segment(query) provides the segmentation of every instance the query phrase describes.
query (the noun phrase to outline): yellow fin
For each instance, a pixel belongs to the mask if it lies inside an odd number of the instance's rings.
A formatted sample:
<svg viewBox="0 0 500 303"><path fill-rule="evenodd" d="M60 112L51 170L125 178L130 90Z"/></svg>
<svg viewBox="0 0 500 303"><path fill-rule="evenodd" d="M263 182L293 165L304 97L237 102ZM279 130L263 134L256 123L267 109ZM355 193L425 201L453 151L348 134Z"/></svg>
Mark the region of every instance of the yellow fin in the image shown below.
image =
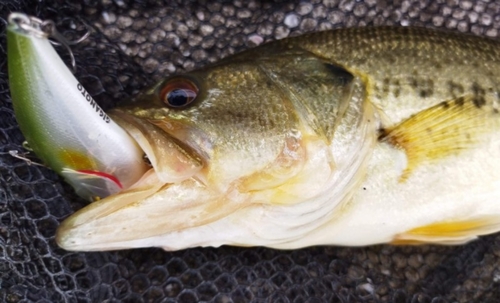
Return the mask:
<svg viewBox="0 0 500 303"><path fill-rule="evenodd" d="M447 156L458 154L459 152L470 148L480 141L482 135L493 130L492 123L498 123L500 116L496 117L499 113L491 104L483 99L479 102L477 96L466 96L452 100L446 101L418 113L395 126L382 130L378 140L389 143L405 151L407 158L407 166L400 180L404 181L415 167L424 162L431 160L441 159Z"/></svg>
<svg viewBox="0 0 500 303"><path fill-rule="evenodd" d="M453 245L462 244L477 238L477 236L494 233L500 230L500 216L485 216L483 217L461 221L439 222L415 228L395 236L391 244L400 245L404 245L423 244L428 243Z"/></svg>

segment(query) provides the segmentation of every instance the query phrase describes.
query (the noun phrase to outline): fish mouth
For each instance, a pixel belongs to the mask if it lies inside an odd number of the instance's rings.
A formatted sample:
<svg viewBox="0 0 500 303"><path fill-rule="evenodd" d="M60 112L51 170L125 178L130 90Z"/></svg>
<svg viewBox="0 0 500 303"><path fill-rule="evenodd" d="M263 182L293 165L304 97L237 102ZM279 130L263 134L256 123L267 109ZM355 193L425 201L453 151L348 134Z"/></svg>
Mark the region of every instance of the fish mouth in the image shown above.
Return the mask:
<svg viewBox="0 0 500 303"><path fill-rule="evenodd" d="M184 181L200 173L208 159L207 153L197 146L193 146L193 140L189 140L194 130L194 128L177 121L172 121L165 117L161 119L139 117L124 110L117 109L110 112L110 116L135 140L144 153L147 159L157 175L160 182L165 183L175 183Z"/></svg>
<svg viewBox="0 0 500 303"><path fill-rule="evenodd" d="M195 142L198 138L192 138L193 131L199 138L205 138L202 131L190 125L178 122L174 126L164 119L153 119L137 116L124 109L115 109L109 113L110 117L136 141L147 157L152 168L144 174L142 178L129 188L91 204L77 211L64 221L57 230L56 241L61 248L73 251L111 250L136 247L155 246L155 239L169 233L176 233L197 226L206 224L224 217L232 209L220 207L225 198L219 192L211 190L205 181L205 176L208 150L193 144L188 144L183 140ZM206 147L211 145L205 141Z"/></svg>

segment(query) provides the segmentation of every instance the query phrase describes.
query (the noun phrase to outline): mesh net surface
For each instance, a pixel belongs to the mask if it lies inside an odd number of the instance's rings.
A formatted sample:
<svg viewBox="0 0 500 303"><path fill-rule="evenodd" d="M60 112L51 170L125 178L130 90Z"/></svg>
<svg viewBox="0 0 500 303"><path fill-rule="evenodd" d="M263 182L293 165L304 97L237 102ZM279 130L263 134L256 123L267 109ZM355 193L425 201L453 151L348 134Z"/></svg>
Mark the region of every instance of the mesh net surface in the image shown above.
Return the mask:
<svg viewBox="0 0 500 303"><path fill-rule="evenodd" d="M254 248L223 247L169 252L154 248L109 252L79 253L67 252L57 247L54 240L55 229L64 218L85 205L61 179L48 169L30 165L9 155L10 150L22 151L23 137L15 120L10 100L7 79L5 26L1 27L0 40L0 205L0 301L5 302L413 302L500 302L500 236L489 236L464 246L452 247L429 246L411 247L378 246L362 248L319 247L288 251ZM129 96L166 75L192 69L260 43L306 32L340 27L382 25L414 25L443 28L486 36L497 37L500 26L500 5L494 1L424 0L419 1L395 0L332 0L301 2L275 1L161 1L87 0L82 2L65 0L32 2L19 0L0 2L0 19L4 25L9 11L20 11L46 19L53 19L68 38L77 38L85 32L84 21L94 29L90 37L73 48L78 67L77 76L87 89L105 109L117 105ZM68 54L61 50L62 57L68 58Z"/></svg>

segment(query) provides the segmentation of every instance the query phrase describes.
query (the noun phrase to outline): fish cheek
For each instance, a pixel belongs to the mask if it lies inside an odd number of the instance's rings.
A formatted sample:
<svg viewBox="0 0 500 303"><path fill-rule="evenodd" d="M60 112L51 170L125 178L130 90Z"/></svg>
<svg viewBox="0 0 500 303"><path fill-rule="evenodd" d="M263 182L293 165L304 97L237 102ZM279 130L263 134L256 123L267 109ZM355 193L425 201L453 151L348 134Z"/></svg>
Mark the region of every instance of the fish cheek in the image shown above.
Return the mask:
<svg viewBox="0 0 500 303"><path fill-rule="evenodd" d="M301 141L295 137L291 136L285 139L285 143L282 151L275 160L275 161L266 166L263 170L242 178L238 186L238 190L241 192L246 192L264 190L277 187L285 183L286 181L295 176L301 171L304 165L306 155L306 151Z"/></svg>
<svg viewBox="0 0 500 303"><path fill-rule="evenodd" d="M287 56L259 61L260 67L289 100L292 106L299 116L302 124L311 129L314 134L324 138L326 144L331 141L339 120L344 114L351 99L356 78L353 74L343 67L332 63L326 62L310 53L297 49L293 54Z"/></svg>
<svg viewBox="0 0 500 303"><path fill-rule="evenodd" d="M189 110L189 119L206 134L212 139L212 155L208 162L207 182L221 188L226 188L239 182L240 178L245 178L264 170L275 162L283 151L291 130L297 129L298 118L288 99L273 84L256 64L228 64L223 66L218 66L209 72L205 81L207 89L205 98L196 106Z"/></svg>

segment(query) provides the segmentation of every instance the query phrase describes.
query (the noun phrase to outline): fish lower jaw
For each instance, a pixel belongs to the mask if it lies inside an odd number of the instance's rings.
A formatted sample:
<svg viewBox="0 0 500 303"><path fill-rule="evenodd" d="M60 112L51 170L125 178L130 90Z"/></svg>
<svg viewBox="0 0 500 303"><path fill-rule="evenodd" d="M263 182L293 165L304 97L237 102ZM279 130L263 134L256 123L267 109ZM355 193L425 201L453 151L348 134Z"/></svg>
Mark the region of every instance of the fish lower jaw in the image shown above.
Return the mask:
<svg viewBox="0 0 500 303"><path fill-rule="evenodd" d="M372 145L361 133L356 139L359 144L352 147L356 152L348 152L346 157L337 163L332 163L331 147L322 140L309 140L306 145L307 153L316 155L307 159L300 172L283 184L276 187L246 192L240 192L238 188L216 190L205 183L197 181L194 177L183 181L170 184L160 181L158 171L154 168L139 184L124 192L90 205L64 222L59 228L56 241L64 249L78 251L89 251L147 247L161 247L167 250L176 250L202 246L216 247L222 245L251 246L264 246L278 248L296 248L325 243L309 241L309 235L317 230L325 230L325 224L343 210L363 174L365 163L366 149Z"/></svg>

